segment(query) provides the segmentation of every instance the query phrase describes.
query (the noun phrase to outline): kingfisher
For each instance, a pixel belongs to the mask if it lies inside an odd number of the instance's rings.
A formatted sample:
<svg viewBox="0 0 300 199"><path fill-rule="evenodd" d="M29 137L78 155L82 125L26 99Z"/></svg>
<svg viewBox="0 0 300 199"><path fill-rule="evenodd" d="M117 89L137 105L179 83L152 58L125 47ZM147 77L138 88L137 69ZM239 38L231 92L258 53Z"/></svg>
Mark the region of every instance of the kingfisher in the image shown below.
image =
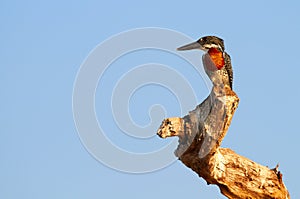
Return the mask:
<svg viewBox="0 0 300 199"><path fill-rule="evenodd" d="M225 52L224 40L216 36L204 36L195 42L185 45L176 49L179 51L197 49L203 50L205 53L202 57L202 59L205 71L215 86L228 86L232 91L233 77L233 73L230 56Z"/></svg>

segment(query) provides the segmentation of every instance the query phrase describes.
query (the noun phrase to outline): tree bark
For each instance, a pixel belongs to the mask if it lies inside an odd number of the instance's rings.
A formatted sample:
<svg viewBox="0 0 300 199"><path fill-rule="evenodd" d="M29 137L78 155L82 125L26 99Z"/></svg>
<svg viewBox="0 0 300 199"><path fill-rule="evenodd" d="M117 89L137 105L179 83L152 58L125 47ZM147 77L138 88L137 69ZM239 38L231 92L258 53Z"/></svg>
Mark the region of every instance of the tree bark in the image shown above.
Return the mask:
<svg viewBox="0 0 300 199"><path fill-rule="evenodd" d="M209 184L214 184L218 186L222 194L231 199L256 199L260 198L273 199L290 199L289 193L282 180L282 175L278 170L278 166L273 169L258 164L244 157L237 154L229 148L220 148L221 143L226 134L231 122L234 113L239 103L239 97L228 86L222 87L218 87L214 86L209 96L199 105L187 115L182 118L177 117L165 119L157 132L160 137L165 138L175 136L179 136L179 144L175 152L175 154L184 164L195 172Z"/></svg>

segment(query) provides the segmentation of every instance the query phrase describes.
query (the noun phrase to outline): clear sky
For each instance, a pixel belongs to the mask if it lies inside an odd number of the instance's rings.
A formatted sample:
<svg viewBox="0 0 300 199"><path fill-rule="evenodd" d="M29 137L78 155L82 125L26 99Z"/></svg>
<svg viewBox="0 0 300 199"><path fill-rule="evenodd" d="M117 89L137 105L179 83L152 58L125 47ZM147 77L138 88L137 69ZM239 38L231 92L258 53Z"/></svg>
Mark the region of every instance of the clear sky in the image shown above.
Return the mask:
<svg viewBox="0 0 300 199"><path fill-rule="evenodd" d="M300 30L300 3L296 1L261 1L255 0L247 2L235 1L187 1L180 3L153 0L148 2L136 1L119 2L115 1L86 1L81 3L74 1L27 1L1 0L0 5L0 66L1 70L0 77L0 198L11 199L56 198L224 198L216 186L209 186L193 172L177 161L162 169L147 173L133 174L129 164L131 172L121 172L101 163L95 154L89 153L86 145L82 142L74 122L72 104L74 87L80 68L99 44L119 33L137 28L157 27L179 32L195 40L204 35L218 35L224 39L227 51L231 56L234 69L234 89L240 98L240 103L223 145L265 166L274 167L279 163L283 178L292 198L300 198L299 187L299 141L300 107L298 101L300 95L299 82L300 66L299 62ZM95 111L98 121L106 137L120 149L136 153L147 153L157 150L177 139L163 140L154 135L163 117L182 116L202 101L209 92L202 77L198 75L195 69L176 54L155 49L145 49L128 53L115 60L102 76L95 91ZM179 94L174 87L168 86L156 79L152 83L144 84L137 81L138 85L128 98L123 98L127 93L121 94L127 88L118 87L118 82L128 79L145 81L147 77L159 78L158 73L150 71L148 76L133 75L134 69L143 68L143 74L154 65L178 72L169 77L172 83L183 77L195 91L196 99L190 97L190 103L181 110L181 95L189 96L184 87ZM114 161L118 159L120 168L130 163L130 159L116 156L109 150L103 150ZM197 67L202 68L201 61L202 52L184 52L200 62ZM145 130L128 132L136 136L124 134L124 128L133 128L131 124ZM154 40L150 34L149 40L159 46L165 43L158 35ZM119 52L123 45L108 47L108 51ZM132 120L118 123L118 118L122 119L128 112ZM107 58L107 54L96 54L99 63ZM179 40L174 42L174 49L181 44ZM125 40L126 48L134 40ZM141 64L157 63L144 68ZM136 34L136 41L143 35ZM174 157L171 151L166 157ZM84 99L89 97L83 95L79 95ZM120 95L115 95L119 88ZM92 130L87 128L84 133Z"/></svg>

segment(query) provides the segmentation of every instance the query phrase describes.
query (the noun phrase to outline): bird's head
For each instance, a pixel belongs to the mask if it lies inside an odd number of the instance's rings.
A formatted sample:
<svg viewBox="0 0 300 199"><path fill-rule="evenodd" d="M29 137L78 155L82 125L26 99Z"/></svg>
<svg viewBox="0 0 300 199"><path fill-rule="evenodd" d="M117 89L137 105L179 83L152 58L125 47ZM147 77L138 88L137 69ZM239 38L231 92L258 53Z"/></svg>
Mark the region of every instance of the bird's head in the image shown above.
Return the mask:
<svg viewBox="0 0 300 199"><path fill-rule="evenodd" d="M199 49L200 49L208 53L204 55L204 58L208 56L210 58L209 61L212 61L213 64L206 64L205 66L208 70L212 71L219 70L223 68L225 64L225 58L224 60L225 52L224 42L221 38L214 36L205 36L196 41L178 48L176 49L180 51L186 50Z"/></svg>
<svg viewBox="0 0 300 199"><path fill-rule="evenodd" d="M225 48L224 46L224 42L221 38L214 36L205 36L196 41L178 48L176 49L180 51L186 50L199 49L203 50L207 52L211 49L215 49L221 52L224 52Z"/></svg>

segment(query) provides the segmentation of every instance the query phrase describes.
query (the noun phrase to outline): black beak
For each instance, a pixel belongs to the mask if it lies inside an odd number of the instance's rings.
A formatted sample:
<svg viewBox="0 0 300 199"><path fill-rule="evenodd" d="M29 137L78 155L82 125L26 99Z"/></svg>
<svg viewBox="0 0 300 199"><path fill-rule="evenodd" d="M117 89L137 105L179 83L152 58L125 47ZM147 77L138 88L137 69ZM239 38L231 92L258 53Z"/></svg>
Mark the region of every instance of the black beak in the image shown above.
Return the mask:
<svg viewBox="0 0 300 199"><path fill-rule="evenodd" d="M195 42L188 44L180 47L176 49L179 51L189 50L196 49L202 49L202 47L198 42Z"/></svg>

